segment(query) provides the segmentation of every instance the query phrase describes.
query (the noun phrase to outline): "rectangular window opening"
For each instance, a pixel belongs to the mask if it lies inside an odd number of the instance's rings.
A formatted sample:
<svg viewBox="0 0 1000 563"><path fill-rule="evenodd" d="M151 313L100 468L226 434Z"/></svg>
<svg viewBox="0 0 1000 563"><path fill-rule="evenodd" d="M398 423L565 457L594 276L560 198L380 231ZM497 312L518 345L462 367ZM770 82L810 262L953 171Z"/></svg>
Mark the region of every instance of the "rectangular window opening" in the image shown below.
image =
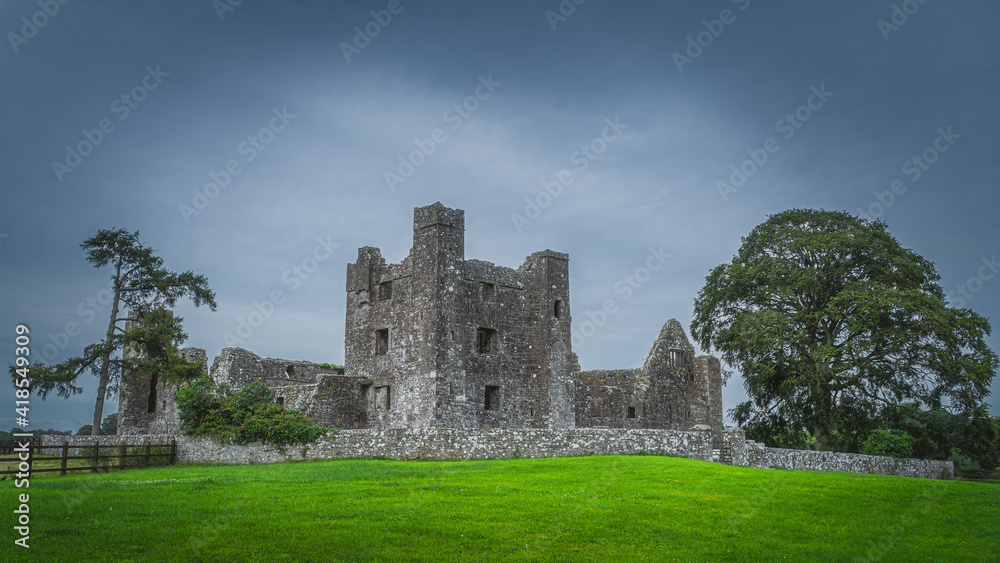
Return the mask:
<svg viewBox="0 0 1000 563"><path fill-rule="evenodd" d="M636 418L636 410L634 406L629 406L627 409L627 418Z"/></svg>
<svg viewBox="0 0 1000 563"><path fill-rule="evenodd" d="M561 318L561 300L556 300L554 301L553 310L553 314L554 318Z"/></svg>
<svg viewBox="0 0 1000 563"><path fill-rule="evenodd" d="M669 362L671 366L682 366L684 359L684 352L681 350L670 350Z"/></svg>
<svg viewBox="0 0 1000 563"><path fill-rule="evenodd" d="M387 281L379 284L379 300L382 301L390 300L392 297L392 281Z"/></svg>
<svg viewBox="0 0 1000 563"><path fill-rule="evenodd" d="M389 410L391 398L390 395L390 386L378 386L375 391L375 405L378 410L387 411Z"/></svg>
<svg viewBox="0 0 1000 563"><path fill-rule="evenodd" d="M500 407L499 402L499 386L485 386L485 399L484 410L499 410Z"/></svg>
<svg viewBox="0 0 1000 563"><path fill-rule="evenodd" d="M389 328L376 330L376 355L386 355L389 348L389 329Z"/></svg>
<svg viewBox="0 0 1000 563"><path fill-rule="evenodd" d="M495 349L496 341L496 330L483 327L477 329L477 352L484 354L492 353Z"/></svg>
<svg viewBox="0 0 1000 563"><path fill-rule="evenodd" d="M279 406L283 406L284 404L284 397L277 397L276 400L276 404Z"/></svg>
<svg viewBox="0 0 1000 563"><path fill-rule="evenodd" d="M480 285L480 296L482 300L488 300L493 298L495 294L495 285L491 283L481 282Z"/></svg>

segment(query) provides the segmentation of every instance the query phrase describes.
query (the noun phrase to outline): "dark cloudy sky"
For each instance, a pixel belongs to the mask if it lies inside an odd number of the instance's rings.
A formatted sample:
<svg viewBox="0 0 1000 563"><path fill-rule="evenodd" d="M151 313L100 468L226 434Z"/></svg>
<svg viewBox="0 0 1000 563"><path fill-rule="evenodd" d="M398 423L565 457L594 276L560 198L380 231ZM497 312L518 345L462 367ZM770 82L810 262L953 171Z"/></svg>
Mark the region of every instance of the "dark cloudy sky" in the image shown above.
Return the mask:
<svg viewBox="0 0 1000 563"><path fill-rule="evenodd" d="M104 227L136 230L172 269L204 273L218 296L218 311L181 307L190 344L216 355L258 305L270 314L245 334L243 346L263 356L341 363L343 359L345 268L361 246L378 246L390 262L404 259L412 240L412 208L436 202L466 210L466 256L515 267L537 249L569 252L574 326L612 299L616 311L575 347L585 369L640 366L664 321L676 317L688 328L694 297L711 267L730 260L744 235L769 215L793 207L840 209L882 218L902 244L935 262L952 302L998 320L1000 277L988 266L1000 250L997 156L1000 4L988 1L842 1L569 2L521 2L248 2L220 13L227 0L69 2L50 17L36 0L6 0L0 4L0 27L8 40L0 49L0 180L4 198L0 213L0 333L9 335L5 363L12 361L16 323L31 325L34 358L61 361L100 338L109 311L101 293L111 272L90 267L78 244ZM96 380L88 378L82 396L32 403L31 426L76 429L92 419ZM738 378L723 391L728 409L744 397ZM13 391L7 389L0 428L13 425ZM277 290L284 301L272 309L265 301ZM649 261L661 267L647 276L639 270ZM65 335L71 322L80 334Z"/></svg>

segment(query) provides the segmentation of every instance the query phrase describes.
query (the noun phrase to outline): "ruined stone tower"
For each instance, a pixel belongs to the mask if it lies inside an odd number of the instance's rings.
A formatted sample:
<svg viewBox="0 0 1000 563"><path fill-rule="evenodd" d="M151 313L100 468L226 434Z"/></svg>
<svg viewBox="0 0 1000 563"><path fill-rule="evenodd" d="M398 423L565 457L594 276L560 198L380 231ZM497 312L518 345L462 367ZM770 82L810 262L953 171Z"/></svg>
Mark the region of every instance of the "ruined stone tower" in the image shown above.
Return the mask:
<svg viewBox="0 0 1000 563"><path fill-rule="evenodd" d="M362 396L372 427L537 427L562 428L574 426L573 385L570 370L570 328L568 255L546 250L532 254L518 270L464 257L464 212L437 203L414 210L414 235L411 253L399 264L387 264L376 247L359 248L357 263L348 264L345 359L346 373L371 379Z"/></svg>
<svg viewBox="0 0 1000 563"><path fill-rule="evenodd" d="M694 349L678 321L671 319L663 327L642 368L580 371L576 376L576 427L612 427L687 430L697 425L706 425L716 432L723 432L720 361L712 356L694 356Z"/></svg>
<svg viewBox="0 0 1000 563"><path fill-rule="evenodd" d="M721 374L718 358L697 356L680 323L672 319L664 325L642 368L580 371L571 348L568 255L548 250L532 253L517 270L464 257L464 211L435 204L414 209L413 242L409 255L398 264L386 263L378 248L360 247L356 262L347 265L345 367L299 360L264 358L242 348L224 348L213 362L209 376L236 391L257 380L271 388L278 404L300 410L318 425L333 428L562 428L583 427L642 428L687 430L700 424L722 433ZM177 431L178 419L174 396L178 386L167 386L157 380L128 378L122 384L120 434ZM205 351L193 349L184 352L190 359L205 363Z"/></svg>
<svg viewBox="0 0 1000 563"><path fill-rule="evenodd" d="M181 384L168 384L155 375L149 378L138 378L125 375L120 382L118 434L157 434L178 432L180 425L180 421L174 397ZM180 348L179 353L187 361L206 365L206 350L196 348ZM136 353L130 349L126 349L126 355Z"/></svg>

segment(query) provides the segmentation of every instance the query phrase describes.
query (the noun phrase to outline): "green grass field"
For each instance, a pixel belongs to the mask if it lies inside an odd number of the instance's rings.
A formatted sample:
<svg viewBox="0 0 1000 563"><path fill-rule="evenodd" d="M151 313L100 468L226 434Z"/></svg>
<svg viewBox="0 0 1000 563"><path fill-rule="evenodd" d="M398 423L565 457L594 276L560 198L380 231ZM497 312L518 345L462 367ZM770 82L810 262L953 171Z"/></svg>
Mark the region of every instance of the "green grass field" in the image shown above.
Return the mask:
<svg viewBox="0 0 1000 563"><path fill-rule="evenodd" d="M30 489L16 489L9 479L0 485L6 523L0 561L393 561L426 560L460 561L783 560L986 561L1000 559L1000 485L851 474L748 469L677 458L646 456L599 457L449 462L407 462L372 460L325 461L257 466L177 466L32 480ZM15 494L30 492L30 551L13 545Z"/></svg>

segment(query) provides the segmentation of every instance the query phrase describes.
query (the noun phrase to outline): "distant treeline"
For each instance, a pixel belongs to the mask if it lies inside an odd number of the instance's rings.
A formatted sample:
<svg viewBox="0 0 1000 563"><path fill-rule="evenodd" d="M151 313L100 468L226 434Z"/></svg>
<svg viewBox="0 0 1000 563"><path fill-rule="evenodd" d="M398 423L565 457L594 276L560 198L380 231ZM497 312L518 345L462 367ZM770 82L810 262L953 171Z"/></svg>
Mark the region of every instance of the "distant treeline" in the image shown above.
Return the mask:
<svg viewBox="0 0 1000 563"><path fill-rule="evenodd" d="M15 445L18 439L23 439L12 435L15 433L31 433L34 437L38 437L42 435L72 435L72 431L62 431L51 429L42 430L44 429L23 430L19 428L13 428L8 432L0 431L0 447L6 447Z"/></svg>

